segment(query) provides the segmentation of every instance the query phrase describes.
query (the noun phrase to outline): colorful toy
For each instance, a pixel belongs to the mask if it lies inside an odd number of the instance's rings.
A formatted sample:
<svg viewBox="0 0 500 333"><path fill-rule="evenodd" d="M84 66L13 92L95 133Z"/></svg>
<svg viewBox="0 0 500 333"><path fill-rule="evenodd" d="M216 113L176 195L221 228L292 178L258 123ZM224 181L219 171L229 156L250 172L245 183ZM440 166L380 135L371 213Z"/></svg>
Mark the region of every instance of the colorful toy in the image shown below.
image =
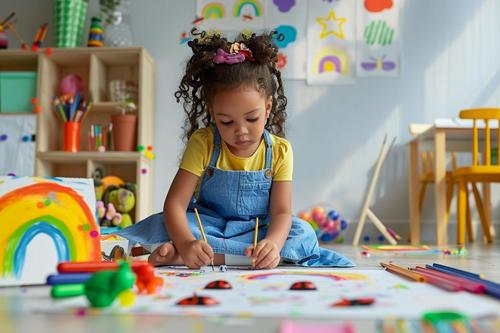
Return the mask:
<svg viewBox="0 0 500 333"><path fill-rule="evenodd" d="M130 268L129 264L126 262L121 262L117 271L102 271L94 273L85 283L85 294L92 307L96 307L101 308L110 306L118 296L119 294L132 288L136 279L135 275ZM130 304L130 297L123 299L126 303Z"/></svg>
<svg viewBox="0 0 500 333"><path fill-rule="evenodd" d="M31 49L32 49L33 52L36 52L42 45L46 36L48 28L48 23L44 23L46 24L41 25L38 30L34 38L34 41Z"/></svg>
<svg viewBox="0 0 500 333"><path fill-rule="evenodd" d="M163 278L155 276L154 271L155 273L154 267L148 263L148 265L144 265L134 269L134 273L136 273L137 277L136 283L139 293L145 292L148 294L154 294L157 290L163 286Z"/></svg>
<svg viewBox="0 0 500 333"><path fill-rule="evenodd" d="M103 196L104 202L108 204L108 213L110 208L115 208L114 215L120 214L120 217L115 225L118 225L123 228L127 227L133 224L132 218L129 213L134 209L135 205L135 185L127 183L121 187L111 186L108 187Z"/></svg>
<svg viewBox="0 0 500 333"><path fill-rule="evenodd" d="M347 220L342 219L338 211L332 210L327 212L324 208L317 206L308 211L303 211L299 212L298 217L308 222L315 231L319 240L324 242L335 241L338 243L343 243L343 238L340 233L347 228Z"/></svg>
<svg viewBox="0 0 500 333"><path fill-rule="evenodd" d="M104 43L104 33L100 18L98 17L92 17L91 21L91 25L89 31L88 41L87 46L90 47L102 47Z"/></svg>

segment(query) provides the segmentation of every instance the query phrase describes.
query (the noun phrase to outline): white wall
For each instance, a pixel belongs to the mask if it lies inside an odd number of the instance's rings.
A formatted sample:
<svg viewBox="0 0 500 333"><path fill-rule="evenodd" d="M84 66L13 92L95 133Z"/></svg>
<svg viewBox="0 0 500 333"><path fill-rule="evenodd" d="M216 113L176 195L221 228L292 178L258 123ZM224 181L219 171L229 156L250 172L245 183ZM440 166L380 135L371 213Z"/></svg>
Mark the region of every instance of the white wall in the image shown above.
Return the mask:
<svg viewBox="0 0 500 333"><path fill-rule="evenodd" d="M403 72L400 78L363 78L348 86L307 86L304 81L286 81L286 90L289 100L288 108L289 118L287 136L293 144L295 155L294 192L294 210L320 203L337 208L348 219L357 220L367 184L384 135L397 136L397 141L382 171L374 210L381 219L397 226L406 226L408 220L407 157L406 143L409 138L407 127L410 122L432 122L435 118L456 116L461 107L500 106L500 0L405 0L401 15L403 48L402 52ZM179 44L179 34L189 28L194 15L195 1L133 0L131 10L135 44L146 47L156 60L157 77L156 81L155 150L157 157L154 163L154 209L160 210L167 190L176 170L183 147L180 139L183 116L182 108L176 103L173 95L181 76L185 60L190 55L188 47ZM46 21L53 22L52 1L1 0L0 13L7 15L10 10L16 10L19 19L17 25L19 32L31 41L38 25ZM493 218L500 221L499 186L493 187L494 205ZM429 190L423 219L433 221L432 194ZM97 0L91 0L89 13L94 16L98 10ZM53 45L53 35L49 34L49 43Z"/></svg>

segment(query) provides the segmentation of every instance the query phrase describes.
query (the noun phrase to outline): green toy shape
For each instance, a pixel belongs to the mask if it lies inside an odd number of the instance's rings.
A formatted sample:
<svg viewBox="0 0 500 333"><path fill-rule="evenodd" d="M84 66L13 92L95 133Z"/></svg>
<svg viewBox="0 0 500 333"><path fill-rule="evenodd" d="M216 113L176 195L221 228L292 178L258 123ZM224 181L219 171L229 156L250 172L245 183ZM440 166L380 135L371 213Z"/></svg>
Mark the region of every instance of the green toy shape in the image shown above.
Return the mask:
<svg viewBox="0 0 500 333"><path fill-rule="evenodd" d="M117 271L102 271L94 273L87 281L85 284L85 294L91 305L93 307L101 308L110 306L119 294L132 288L135 282L136 277L130 268L129 264L126 262L121 262Z"/></svg>

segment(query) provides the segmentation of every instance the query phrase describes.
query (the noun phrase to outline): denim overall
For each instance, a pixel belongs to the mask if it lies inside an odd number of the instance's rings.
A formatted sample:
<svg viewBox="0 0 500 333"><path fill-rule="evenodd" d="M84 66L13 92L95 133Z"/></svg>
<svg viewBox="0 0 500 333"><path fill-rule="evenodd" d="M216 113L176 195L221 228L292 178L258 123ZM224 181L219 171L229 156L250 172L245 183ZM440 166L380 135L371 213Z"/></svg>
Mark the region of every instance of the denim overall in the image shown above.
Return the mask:
<svg viewBox="0 0 500 333"><path fill-rule="evenodd" d="M214 252L218 253L243 256L245 248L253 243L255 223L255 218L259 217L258 241L263 239L266 235L270 218L268 214L272 181L272 141L269 133L266 129L263 134L266 147L266 157L264 169L255 171L244 171L224 170L216 168L217 161L221 151L221 140L218 130L214 127L214 150L209 164L202 177L198 198L193 198L187 210L187 220L191 231L197 239L203 239L194 212L194 207L198 209L206 237ZM315 232L308 223L292 215L292 225L286 241L280 253L283 260L305 266L326 266L349 267L355 266L349 259L333 251L319 247ZM142 221L120 231L117 234L130 240L145 245L159 244L170 240L165 229L163 219L163 213L157 213L147 218Z"/></svg>

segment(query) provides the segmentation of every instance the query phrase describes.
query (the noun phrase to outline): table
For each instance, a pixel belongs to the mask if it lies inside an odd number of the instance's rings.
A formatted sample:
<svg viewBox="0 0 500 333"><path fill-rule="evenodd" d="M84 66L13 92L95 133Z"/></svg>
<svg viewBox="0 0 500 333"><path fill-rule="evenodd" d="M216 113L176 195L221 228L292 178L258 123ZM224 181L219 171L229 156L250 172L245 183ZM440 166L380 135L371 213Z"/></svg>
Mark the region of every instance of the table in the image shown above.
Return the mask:
<svg viewBox="0 0 500 333"><path fill-rule="evenodd" d="M446 152L472 152L472 121L456 119L437 119L434 124L430 125L420 133L416 133L414 137L408 142L409 150L409 188L410 222L411 243L415 245L420 244L420 213L418 205L418 195L420 187L419 180L419 152L424 151L434 151L434 181L435 205L436 227L436 241L437 245L447 245L446 204ZM489 217L491 213L491 190L489 184L483 183L483 199L487 216ZM480 144L479 145L480 151L485 148L481 143L484 139L484 125L478 122ZM491 131L491 141L495 140L497 131ZM498 124L490 124L491 129L498 128Z"/></svg>

